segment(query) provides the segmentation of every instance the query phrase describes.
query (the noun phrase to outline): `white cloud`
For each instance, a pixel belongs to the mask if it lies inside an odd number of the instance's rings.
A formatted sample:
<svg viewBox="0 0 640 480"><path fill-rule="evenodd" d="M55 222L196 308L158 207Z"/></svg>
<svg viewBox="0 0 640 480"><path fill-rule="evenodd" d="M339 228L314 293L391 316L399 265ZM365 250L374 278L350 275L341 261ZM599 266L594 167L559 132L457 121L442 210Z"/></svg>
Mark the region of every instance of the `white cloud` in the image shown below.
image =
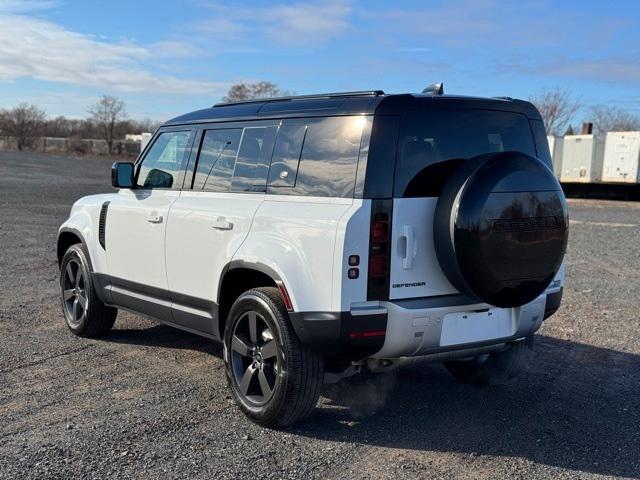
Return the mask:
<svg viewBox="0 0 640 480"><path fill-rule="evenodd" d="M351 27L347 19L353 10L346 2L332 1L319 3L301 3L290 5L282 5L270 8L264 18L269 25L267 29L268 35L280 43L293 46L308 45L315 45L319 43L323 43L344 33Z"/></svg>
<svg viewBox="0 0 640 480"><path fill-rule="evenodd" d="M7 13L23 13L44 10L54 7L59 2L52 0L0 0L0 12Z"/></svg>
<svg viewBox="0 0 640 480"><path fill-rule="evenodd" d="M205 4L215 13L215 17L199 21L195 25L195 29L209 38L223 40L227 43L231 38L237 42L257 44L265 40L281 46L301 48L318 46L342 35L352 28L348 17L354 12L349 0L326 0L322 1L287 4L273 4L263 8L237 7L215 2Z"/></svg>
<svg viewBox="0 0 640 480"><path fill-rule="evenodd" d="M52 22L14 14L0 14L0 80L12 80L27 78L85 86L100 87L111 91L130 92L152 92L156 93L221 95L228 87L228 83L185 79L163 74L156 74L144 65L157 59L156 51L151 48L133 43L111 43L103 39L70 31ZM193 54L197 51L190 45L177 42L163 42L165 54ZM4 2L0 5L6 9L9 5L17 2ZM27 2L42 4L46 2Z"/></svg>

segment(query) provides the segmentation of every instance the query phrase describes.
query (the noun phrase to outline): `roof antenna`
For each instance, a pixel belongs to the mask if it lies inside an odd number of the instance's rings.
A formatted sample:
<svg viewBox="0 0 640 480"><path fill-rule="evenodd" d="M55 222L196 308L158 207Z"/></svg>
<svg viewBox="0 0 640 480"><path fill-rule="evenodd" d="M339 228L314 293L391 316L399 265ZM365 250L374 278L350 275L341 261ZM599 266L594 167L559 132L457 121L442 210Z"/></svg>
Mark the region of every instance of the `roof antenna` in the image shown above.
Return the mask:
<svg viewBox="0 0 640 480"><path fill-rule="evenodd" d="M422 91L423 94L442 95L444 94L444 83L442 82L438 82L429 85L425 88Z"/></svg>

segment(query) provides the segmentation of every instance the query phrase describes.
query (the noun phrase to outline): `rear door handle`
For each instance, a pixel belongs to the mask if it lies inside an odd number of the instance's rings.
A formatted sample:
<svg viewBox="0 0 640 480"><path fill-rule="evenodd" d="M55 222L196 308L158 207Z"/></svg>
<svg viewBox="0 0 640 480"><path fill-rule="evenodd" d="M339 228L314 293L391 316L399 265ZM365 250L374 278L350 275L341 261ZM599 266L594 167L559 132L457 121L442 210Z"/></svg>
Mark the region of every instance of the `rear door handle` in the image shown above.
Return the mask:
<svg viewBox="0 0 640 480"><path fill-rule="evenodd" d="M233 228L233 223L228 221L227 221L225 217L219 217L212 223L212 227L215 229L222 230L232 230Z"/></svg>
<svg viewBox="0 0 640 480"><path fill-rule="evenodd" d="M145 218L148 222L153 223L162 223L163 219L163 217L156 212L152 212L148 214L147 214Z"/></svg>
<svg viewBox="0 0 640 480"><path fill-rule="evenodd" d="M404 238L406 247L405 252L402 263L403 263L403 269L411 269L413 265L413 261L416 254L417 246L415 242L415 238L414 231L412 225L403 225L403 234L401 238Z"/></svg>

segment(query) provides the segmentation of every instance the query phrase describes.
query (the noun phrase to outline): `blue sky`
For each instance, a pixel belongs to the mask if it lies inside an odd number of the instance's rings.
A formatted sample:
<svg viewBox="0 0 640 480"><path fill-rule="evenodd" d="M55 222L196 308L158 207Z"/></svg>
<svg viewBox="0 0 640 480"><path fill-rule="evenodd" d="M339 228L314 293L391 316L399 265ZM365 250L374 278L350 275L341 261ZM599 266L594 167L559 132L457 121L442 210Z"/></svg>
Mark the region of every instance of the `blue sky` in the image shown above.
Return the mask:
<svg viewBox="0 0 640 480"><path fill-rule="evenodd" d="M87 107L103 93L123 97L130 117L163 119L217 102L232 82L270 80L287 90L302 94L318 92L380 88L390 92L417 92L432 81L444 81L447 93L487 96L505 95L526 98L542 89L559 86L570 90L584 105L611 104L640 114L640 4L636 1L527 1L467 0L390 2L345 0L250 2L118 0L0 0L0 109L25 101L39 105L50 114L84 118Z"/></svg>

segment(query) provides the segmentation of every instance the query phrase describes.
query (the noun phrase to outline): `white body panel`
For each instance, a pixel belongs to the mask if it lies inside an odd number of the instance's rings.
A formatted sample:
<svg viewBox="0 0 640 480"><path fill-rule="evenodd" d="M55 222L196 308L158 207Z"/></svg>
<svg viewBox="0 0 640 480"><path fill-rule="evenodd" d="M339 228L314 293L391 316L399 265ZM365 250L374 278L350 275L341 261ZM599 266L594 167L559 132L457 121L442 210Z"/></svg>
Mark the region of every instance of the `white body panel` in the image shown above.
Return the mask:
<svg viewBox="0 0 640 480"><path fill-rule="evenodd" d="M90 256L94 272L105 273L107 270L107 262L106 253L99 244L97 236L97 226L99 222L100 211L103 203L108 201L112 201L116 194L98 194L84 197L75 202L72 208L68 219L61 225L60 230L69 229L79 233L84 240Z"/></svg>
<svg viewBox="0 0 640 480"><path fill-rule="evenodd" d="M223 193L183 191L180 197L172 206L166 234L166 259L169 290L181 294L214 301L217 297L220 277L225 266L229 263L248 235L255 212L264 199L264 194Z"/></svg>
<svg viewBox="0 0 640 480"><path fill-rule="evenodd" d="M608 132L606 138L603 168L602 179L603 182L640 183L640 172L639 168L640 158L640 132Z"/></svg>
<svg viewBox="0 0 640 480"><path fill-rule="evenodd" d="M336 249L337 230L343 216L352 206L354 199L267 195L256 212L250 234L235 255L233 259L241 259L247 263L262 264L277 272L287 288L296 311L331 311L334 306L333 292L334 270L334 253Z"/></svg>
<svg viewBox="0 0 640 480"><path fill-rule="evenodd" d="M399 299L443 295L457 293L456 289L449 283L441 269L436 256L433 237L433 219L438 198L395 198L393 208L390 268L390 299Z"/></svg>
<svg viewBox="0 0 640 480"><path fill-rule="evenodd" d="M345 211L338 224L336 234L335 251L333 259L333 311L348 311L353 304L366 301L367 293L369 234L371 213L371 200L355 199L349 209ZM359 275L357 279L348 279L348 272L349 268L348 261L350 255L358 255L360 259L358 267Z"/></svg>
<svg viewBox="0 0 640 480"><path fill-rule="evenodd" d="M136 190L122 189L113 197L109 206L105 239L108 250L107 261L107 273L113 277L164 290L168 289L165 260L165 234L169 209L181 192L170 190Z"/></svg>
<svg viewBox="0 0 640 480"><path fill-rule="evenodd" d="M564 137L558 136L548 135L547 139L552 160L554 174L556 178L560 179L562 172L562 153L564 141Z"/></svg>
<svg viewBox="0 0 640 480"><path fill-rule="evenodd" d="M564 137L562 152L562 168L561 181L568 183L596 183L600 181L602 176L602 167L604 155L604 140L593 135L570 135Z"/></svg>

